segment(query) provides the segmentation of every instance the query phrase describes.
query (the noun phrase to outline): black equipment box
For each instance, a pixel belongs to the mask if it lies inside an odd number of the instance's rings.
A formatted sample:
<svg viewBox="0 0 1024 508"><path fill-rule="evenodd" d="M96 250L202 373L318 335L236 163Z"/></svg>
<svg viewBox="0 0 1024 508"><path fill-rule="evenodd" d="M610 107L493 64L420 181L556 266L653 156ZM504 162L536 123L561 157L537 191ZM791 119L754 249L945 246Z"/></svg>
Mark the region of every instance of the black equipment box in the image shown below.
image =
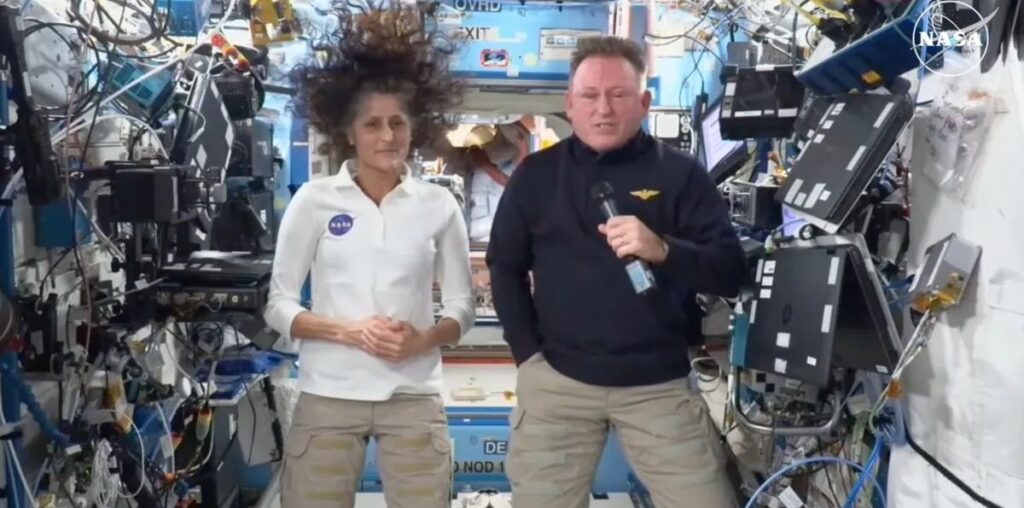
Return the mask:
<svg viewBox="0 0 1024 508"><path fill-rule="evenodd" d="M188 107L182 111L181 115L170 150L170 159L173 163L198 167L203 170L225 171L231 158L230 152L234 142L234 127L217 84L212 78L197 73L187 100Z"/></svg>
<svg viewBox="0 0 1024 508"><path fill-rule="evenodd" d="M759 230L773 229L782 224L782 213L781 206L772 198L778 189L778 185L768 184L758 184L736 180L731 181L732 191L729 197L730 209L732 220L740 225Z"/></svg>
<svg viewBox="0 0 1024 508"><path fill-rule="evenodd" d="M254 118L259 108L258 96L253 76L242 74L229 70L213 77L221 94L226 109L231 119L236 121Z"/></svg>
<svg viewBox="0 0 1024 508"><path fill-rule="evenodd" d="M841 228L855 208L859 199L913 116L914 102L906 95L848 94L830 98L815 99L832 102L795 161L787 181L774 198L787 205L801 218L829 233L835 233Z"/></svg>
<svg viewBox="0 0 1024 508"><path fill-rule="evenodd" d="M759 65L755 67L739 67L726 76L720 121L722 139L740 139L786 137L790 136L803 99L804 87L794 76L795 67L791 65Z"/></svg>
<svg viewBox="0 0 1024 508"><path fill-rule="evenodd" d="M748 334L743 358L744 366L821 386L827 384L831 369L838 367L891 374L899 357L900 341L886 300L869 254L862 238L856 235L850 239L839 237L823 237L814 242L804 242L767 254L758 264L755 277L755 298L751 305Z"/></svg>
<svg viewBox="0 0 1024 508"><path fill-rule="evenodd" d="M159 308L178 316L193 317L200 314L213 313L239 313L260 316L267 302L270 275L272 267L272 255L227 254L218 252L215 257L204 257L197 252L189 261L173 263L161 268L159 275L162 280L155 285L154 298Z"/></svg>
<svg viewBox="0 0 1024 508"><path fill-rule="evenodd" d="M189 220L195 216L201 195L199 173L190 167L153 165L140 162L108 162L106 166L110 180L111 218L117 222L141 222L178 223Z"/></svg>
<svg viewBox="0 0 1024 508"><path fill-rule="evenodd" d="M273 206L273 191L267 190L252 191L247 189L243 191L229 191L229 201L223 206L219 207L217 215L212 221L211 248L219 251L234 252L244 251L253 252L273 252L276 233L276 219Z"/></svg>
<svg viewBox="0 0 1024 508"><path fill-rule="evenodd" d="M234 135L226 176L231 177L255 177L270 178L274 177L273 156L273 125L264 119L256 118L234 121Z"/></svg>

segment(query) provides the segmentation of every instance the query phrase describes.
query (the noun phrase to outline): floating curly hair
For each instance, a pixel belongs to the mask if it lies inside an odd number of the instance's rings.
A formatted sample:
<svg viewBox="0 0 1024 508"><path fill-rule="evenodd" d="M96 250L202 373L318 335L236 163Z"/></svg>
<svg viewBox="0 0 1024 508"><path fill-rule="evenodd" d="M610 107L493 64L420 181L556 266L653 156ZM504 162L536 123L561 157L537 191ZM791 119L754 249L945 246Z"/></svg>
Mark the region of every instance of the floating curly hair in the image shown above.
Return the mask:
<svg viewBox="0 0 1024 508"><path fill-rule="evenodd" d="M296 106L317 130L329 137L334 152L343 158L354 156L354 148L349 144L346 132L353 122L362 99L369 93L397 94L402 98L413 125L412 148L427 146L443 139L444 132L453 127L448 114L461 103L462 84L449 73L449 62L458 49L457 40L440 31L431 20L433 7L420 3L412 4L398 0L369 1L359 0L358 6L354 1L336 2L333 8L338 23L335 31L316 37L310 60L295 69L299 92L296 98Z"/></svg>

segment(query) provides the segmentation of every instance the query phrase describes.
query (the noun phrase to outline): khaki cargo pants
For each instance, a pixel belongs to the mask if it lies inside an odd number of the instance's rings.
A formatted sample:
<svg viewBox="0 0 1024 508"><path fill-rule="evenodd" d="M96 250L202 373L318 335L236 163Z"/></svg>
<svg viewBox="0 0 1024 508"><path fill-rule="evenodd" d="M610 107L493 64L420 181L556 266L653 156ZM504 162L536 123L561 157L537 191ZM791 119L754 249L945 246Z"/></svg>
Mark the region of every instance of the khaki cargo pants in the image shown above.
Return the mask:
<svg viewBox="0 0 1024 508"><path fill-rule="evenodd" d="M295 408L292 426L286 439L281 492L281 508L354 508L357 486L364 467L368 438L375 437L378 447L378 467L383 484L385 498L389 508L450 508L452 473L451 449L443 403L439 396L397 395L385 402L367 402L335 399L302 393Z"/></svg>
<svg viewBox="0 0 1024 508"><path fill-rule="evenodd" d="M736 502L724 468L724 454L703 400L691 392L685 379L644 387L608 388L580 383L557 372L538 354L520 366L517 385L518 404L511 416L512 432L508 461L508 477L512 484L514 508L588 508L594 474L606 442L609 425L615 428L631 466L649 492L656 508L734 508Z"/></svg>

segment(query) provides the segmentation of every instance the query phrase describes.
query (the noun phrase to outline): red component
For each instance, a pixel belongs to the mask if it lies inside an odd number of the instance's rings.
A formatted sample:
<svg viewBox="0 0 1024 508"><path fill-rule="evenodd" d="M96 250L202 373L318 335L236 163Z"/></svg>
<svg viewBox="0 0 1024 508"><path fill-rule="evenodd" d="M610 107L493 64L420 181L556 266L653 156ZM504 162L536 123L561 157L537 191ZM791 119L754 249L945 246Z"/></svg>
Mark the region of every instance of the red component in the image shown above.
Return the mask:
<svg viewBox="0 0 1024 508"><path fill-rule="evenodd" d="M214 34L211 38L211 42L214 47L219 48L223 47L227 42L226 38L222 34Z"/></svg>
<svg viewBox="0 0 1024 508"><path fill-rule="evenodd" d="M240 55L239 51L233 46L228 46L228 47L224 49L224 54L230 58L238 58Z"/></svg>
<svg viewBox="0 0 1024 508"><path fill-rule="evenodd" d="M250 71L250 64L248 60L243 57L236 63L235 68L236 71L242 73Z"/></svg>
<svg viewBox="0 0 1024 508"><path fill-rule="evenodd" d="M25 342L20 338L15 337L3 342L0 346L0 353L6 353L11 352L16 353L20 353L24 350Z"/></svg>

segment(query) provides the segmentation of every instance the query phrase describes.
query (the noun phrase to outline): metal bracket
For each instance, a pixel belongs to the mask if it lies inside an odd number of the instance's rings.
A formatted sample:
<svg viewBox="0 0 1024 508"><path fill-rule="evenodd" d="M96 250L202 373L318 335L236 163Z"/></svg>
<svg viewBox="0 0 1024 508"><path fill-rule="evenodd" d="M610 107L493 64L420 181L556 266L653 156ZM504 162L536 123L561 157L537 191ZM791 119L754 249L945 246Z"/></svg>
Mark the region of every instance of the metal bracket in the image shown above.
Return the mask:
<svg viewBox="0 0 1024 508"><path fill-rule="evenodd" d="M741 397L740 368L734 366L731 370L728 385L731 406L737 421L741 426L751 431L759 433L780 436L817 436L829 434L838 423L841 417L842 405L840 401L836 400L835 410L830 420L821 426L813 427L783 427L763 425L752 421L742 412Z"/></svg>

